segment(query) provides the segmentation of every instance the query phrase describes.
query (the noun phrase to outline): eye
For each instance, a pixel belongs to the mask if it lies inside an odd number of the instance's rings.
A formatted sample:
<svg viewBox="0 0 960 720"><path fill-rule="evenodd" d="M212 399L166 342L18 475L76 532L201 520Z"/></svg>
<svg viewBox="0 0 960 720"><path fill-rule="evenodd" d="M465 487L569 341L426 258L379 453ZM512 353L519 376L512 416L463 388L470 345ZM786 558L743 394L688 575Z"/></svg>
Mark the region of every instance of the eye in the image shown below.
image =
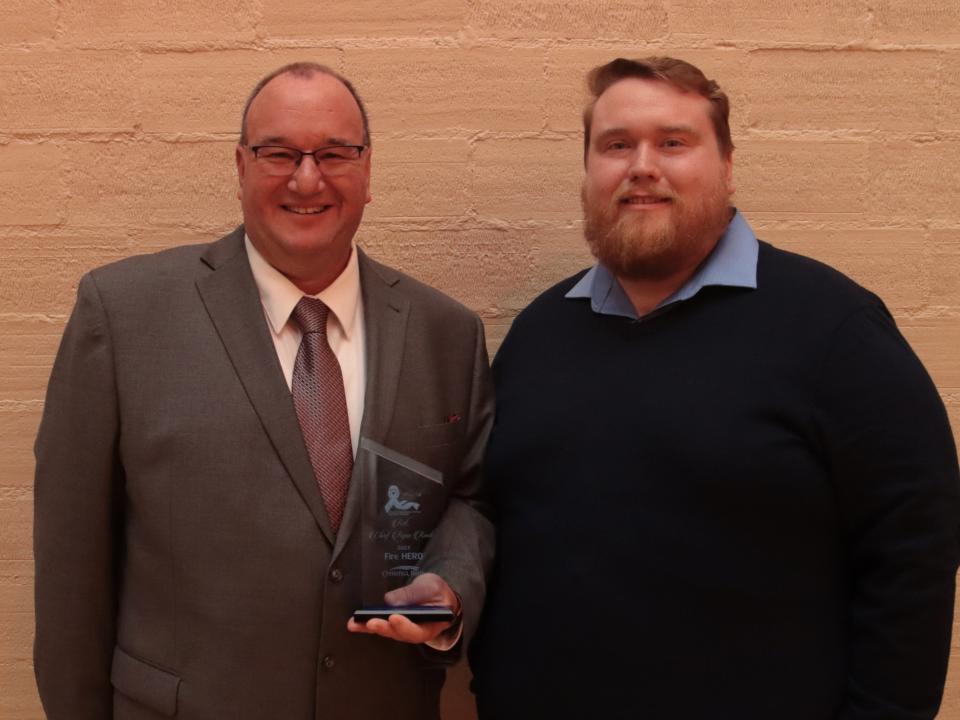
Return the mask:
<svg viewBox="0 0 960 720"><path fill-rule="evenodd" d="M358 160L359 156L359 148L352 146L330 146L317 151L318 160L331 162L348 161Z"/></svg>
<svg viewBox="0 0 960 720"><path fill-rule="evenodd" d="M679 148L684 146L683 141L677 138L669 138L664 140L662 144L664 148Z"/></svg>
<svg viewBox="0 0 960 720"><path fill-rule="evenodd" d="M629 149L629 145L626 141L620 140L612 140L606 144L603 148L604 152L614 152L614 153L622 151Z"/></svg>
<svg viewBox="0 0 960 720"><path fill-rule="evenodd" d="M296 154L292 151L288 149L280 147L268 147L260 149L259 157L272 162L287 162L296 160Z"/></svg>

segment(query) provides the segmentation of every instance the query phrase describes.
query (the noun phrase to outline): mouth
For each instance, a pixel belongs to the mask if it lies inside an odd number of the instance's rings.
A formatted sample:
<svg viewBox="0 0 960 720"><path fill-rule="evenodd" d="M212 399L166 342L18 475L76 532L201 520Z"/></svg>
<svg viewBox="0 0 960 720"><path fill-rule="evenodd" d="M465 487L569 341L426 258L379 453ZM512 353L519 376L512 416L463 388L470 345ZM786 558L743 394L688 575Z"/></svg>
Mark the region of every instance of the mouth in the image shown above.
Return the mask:
<svg viewBox="0 0 960 720"><path fill-rule="evenodd" d="M302 216L323 214L323 213L332 207L332 205L304 206L281 205L282 209L288 212Z"/></svg>
<svg viewBox="0 0 960 720"><path fill-rule="evenodd" d="M672 202L670 198L657 196L643 195L629 195L620 198L618 202L622 205L647 206L665 205Z"/></svg>

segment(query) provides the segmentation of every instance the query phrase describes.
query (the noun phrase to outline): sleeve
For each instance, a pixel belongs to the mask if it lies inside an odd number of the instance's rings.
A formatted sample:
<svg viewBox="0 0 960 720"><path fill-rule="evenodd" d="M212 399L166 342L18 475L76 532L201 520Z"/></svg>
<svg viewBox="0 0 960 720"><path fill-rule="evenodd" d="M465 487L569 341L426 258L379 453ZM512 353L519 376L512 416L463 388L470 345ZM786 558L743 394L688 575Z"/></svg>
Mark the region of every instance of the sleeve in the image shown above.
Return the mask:
<svg viewBox="0 0 960 720"><path fill-rule="evenodd" d="M845 720L919 720L935 717L941 700L950 646L960 523L960 486L956 450L944 407L934 385L880 301L851 315L837 332L819 380L819 426L840 505L849 581L848 692L839 717Z"/></svg>
<svg viewBox="0 0 960 720"><path fill-rule="evenodd" d="M80 281L77 301L61 342L47 390L44 410L35 448L36 455L34 529L36 626L34 660L39 695L49 720L105 720L112 717L111 662L115 639L117 545L122 474L117 451L119 430L117 402L110 337L101 298L91 274Z"/></svg>
<svg viewBox="0 0 960 720"><path fill-rule="evenodd" d="M482 322L474 315L474 357L472 369L470 401L460 470L456 486L452 488L448 507L430 542L423 570L441 575L462 600L462 643L457 643L457 649L467 645L477 626L485 598L487 581L492 566L495 538L491 506L483 485L482 461L493 420L493 391ZM449 662L455 660L459 653L447 653Z"/></svg>

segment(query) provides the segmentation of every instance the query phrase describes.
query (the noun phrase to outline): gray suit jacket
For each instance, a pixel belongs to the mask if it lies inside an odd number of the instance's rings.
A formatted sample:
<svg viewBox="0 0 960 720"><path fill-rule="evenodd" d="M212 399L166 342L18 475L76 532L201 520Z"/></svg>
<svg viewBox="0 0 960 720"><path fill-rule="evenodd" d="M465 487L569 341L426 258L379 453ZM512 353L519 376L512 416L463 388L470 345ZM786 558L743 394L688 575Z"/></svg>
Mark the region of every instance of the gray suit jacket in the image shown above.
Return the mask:
<svg viewBox="0 0 960 720"><path fill-rule="evenodd" d="M355 466L341 532L333 538L243 247L243 227L215 243L130 258L85 275L52 372L36 448L35 525L36 585L36 676L44 707L51 720L179 718L197 719L434 718L448 654L346 631L346 621L360 597L358 505L365 478L362 462ZM445 511L427 551L426 567L444 577L463 598L465 635L472 633L482 603L494 539L481 491L480 463L493 412L482 326L477 316L443 295L360 254L360 270L367 338L367 389L361 435L442 472Z"/></svg>

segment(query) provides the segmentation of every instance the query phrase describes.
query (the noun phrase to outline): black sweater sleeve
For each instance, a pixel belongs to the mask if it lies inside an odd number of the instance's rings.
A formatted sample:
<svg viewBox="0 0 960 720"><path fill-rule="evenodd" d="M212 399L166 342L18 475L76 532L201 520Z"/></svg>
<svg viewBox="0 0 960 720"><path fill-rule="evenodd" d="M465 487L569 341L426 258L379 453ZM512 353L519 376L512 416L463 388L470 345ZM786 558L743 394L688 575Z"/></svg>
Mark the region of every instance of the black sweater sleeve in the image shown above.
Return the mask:
<svg viewBox="0 0 960 720"><path fill-rule="evenodd" d="M834 334L832 346L822 365L818 385L818 421L831 477L835 486L842 518L849 579L849 667L847 700L840 717L846 720L918 720L934 717L940 704L949 652L958 554L958 518L960 514L960 486L956 450L944 407L933 383L879 300L852 313Z"/></svg>

